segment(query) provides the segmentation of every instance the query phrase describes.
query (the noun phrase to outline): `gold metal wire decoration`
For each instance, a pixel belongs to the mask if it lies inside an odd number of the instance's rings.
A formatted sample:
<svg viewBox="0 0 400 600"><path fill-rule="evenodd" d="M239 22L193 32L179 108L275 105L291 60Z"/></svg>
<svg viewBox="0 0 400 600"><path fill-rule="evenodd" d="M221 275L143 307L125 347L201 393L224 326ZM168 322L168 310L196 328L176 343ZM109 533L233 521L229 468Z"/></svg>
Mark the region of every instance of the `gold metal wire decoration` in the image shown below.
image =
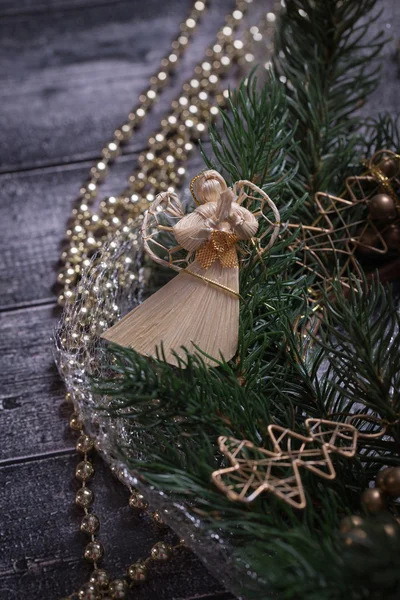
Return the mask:
<svg viewBox="0 0 400 600"><path fill-rule="evenodd" d="M350 459L356 455L359 438L379 438L386 432L386 426L374 433L363 433L350 422L354 420L372 420L371 415L350 415L346 423L321 419L308 419L304 422L309 435L302 435L291 430L277 425L269 425L268 434L273 450L254 445L251 441L222 436L218 438L220 452L232 463L227 467L212 472L212 482L231 500L250 504L263 493L270 493L295 509L305 509L307 503L300 470L305 469L324 479L331 480L335 479L336 471L330 455L337 454Z"/></svg>
<svg viewBox="0 0 400 600"><path fill-rule="evenodd" d="M385 149L377 152L365 163L366 171L362 175L348 177L345 181L345 191L341 197L324 192L318 192L314 198L318 214L314 222L308 226L289 222L288 227L292 229L299 228L299 236L291 247L299 252L298 263L316 276L316 283L309 288L311 302L319 302L318 284L325 283L328 292L333 281L339 279L344 287L349 287L347 272L351 271L357 277L360 273L356 253L360 246L377 255L385 255L389 250L381 230L368 215L368 208L371 198L379 192L388 193L395 202L400 216L400 205L394 188L400 185L400 155ZM365 232L373 233L374 245L369 244L364 241ZM392 172L389 177L383 171L389 160L392 164Z"/></svg>

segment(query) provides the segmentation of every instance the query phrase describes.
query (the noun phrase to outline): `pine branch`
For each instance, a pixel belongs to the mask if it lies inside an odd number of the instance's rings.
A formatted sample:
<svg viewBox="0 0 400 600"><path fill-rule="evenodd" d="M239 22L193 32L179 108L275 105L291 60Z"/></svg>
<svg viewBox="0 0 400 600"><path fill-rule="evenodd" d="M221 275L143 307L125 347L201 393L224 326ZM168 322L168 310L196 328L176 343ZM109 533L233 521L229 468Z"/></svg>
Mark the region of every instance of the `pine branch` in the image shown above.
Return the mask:
<svg viewBox="0 0 400 600"><path fill-rule="evenodd" d="M379 65L376 60L384 44L383 32L370 36L371 27L379 17L375 0L322 0L318 2L307 0L287 0L276 38L275 68L288 84L288 107L291 122L296 125L294 160L299 163L298 175L311 200L316 192L325 191L341 193L344 180L352 164L356 169L365 150L365 145L360 143L360 131L362 120L358 115L359 110L376 87L378 82Z"/></svg>

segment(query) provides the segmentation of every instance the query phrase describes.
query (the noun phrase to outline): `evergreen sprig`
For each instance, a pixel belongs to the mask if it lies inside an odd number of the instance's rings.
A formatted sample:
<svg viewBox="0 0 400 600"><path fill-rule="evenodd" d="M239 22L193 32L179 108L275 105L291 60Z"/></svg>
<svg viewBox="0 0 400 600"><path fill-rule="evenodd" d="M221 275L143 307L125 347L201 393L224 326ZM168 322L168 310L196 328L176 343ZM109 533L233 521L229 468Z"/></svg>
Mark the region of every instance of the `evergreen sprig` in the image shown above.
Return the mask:
<svg viewBox="0 0 400 600"><path fill-rule="evenodd" d="M286 9L282 15L276 38L275 67L287 83L287 104L292 124L296 125L294 160L298 163L298 177L308 192L311 200L316 192L328 190L332 193L342 193L343 181L351 166L357 168L361 157L365 155L365 146L361 134L362 119L359 112L368 97L378 84L380 64L376 59L384 44L384 36L380 30L371 36L371 28L379 17L379 11L375 10L377 0L324 0L316 2L309 0L287 0Z"/></svg>

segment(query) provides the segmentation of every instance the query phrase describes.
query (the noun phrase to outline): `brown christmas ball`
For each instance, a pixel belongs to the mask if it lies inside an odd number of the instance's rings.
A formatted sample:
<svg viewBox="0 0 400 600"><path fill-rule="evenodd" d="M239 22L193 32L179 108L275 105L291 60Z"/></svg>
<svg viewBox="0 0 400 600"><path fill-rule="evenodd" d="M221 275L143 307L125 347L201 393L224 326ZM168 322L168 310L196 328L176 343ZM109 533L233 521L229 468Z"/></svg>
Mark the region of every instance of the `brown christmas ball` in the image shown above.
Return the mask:
<svg viewBox="0 0 400 600"><path fill-rule="evenodd" d="M392 467L384 470L388 472L386 473L383 479L383 490L389 497L394 498L400 497L400 467Z"/></svg>
<svg viewBox="0 0 400 600"><path fill-rule="evenodd" d="M343 518L340 523L340 531L343 535L348 533L353 529L357 527L361 527L362 525L364 520L360 516L356 515L352 515Z"/></svg>
<svg viewBox="0 0 400 600"><path fill-rule="evenodd" d="M375 481L376 487L380 488L383 492L386 492L384 482L386 477L388 473L392 468L393 467L387 467L380 470L375 479Z"/></svg>
<svg viewBox="0 0 400 600"><path fill-rule="evenodd" d="M364 508L368 513L375 514L385 510L386 506L385 496L381 489L377 488L368 488L362 493L361 498L361 502Z"/></svg>
<svg viewBox="0 0 400 600"><path fill-rule="evenodd" d="M395 176L399 173L399 166L393 158L385 157L379 164L379 168L380 170L386 177L391 178Z"/></svg>
<svg viewBox="0 0 400 600"><path fill-rule="evenodd" d="M400 251L400 223L392 223L385 229L383 233L383 237L389 249L394 250Z"/></svg>
<svg viewBox="0 0 400 600"><path fill-rule="evenodd" d="M384 193L380 193L372 197L369 202L369 214L371 219L384 222L392 220L396 218L397 214L396 205L394 199L389 195Z"/></svg>

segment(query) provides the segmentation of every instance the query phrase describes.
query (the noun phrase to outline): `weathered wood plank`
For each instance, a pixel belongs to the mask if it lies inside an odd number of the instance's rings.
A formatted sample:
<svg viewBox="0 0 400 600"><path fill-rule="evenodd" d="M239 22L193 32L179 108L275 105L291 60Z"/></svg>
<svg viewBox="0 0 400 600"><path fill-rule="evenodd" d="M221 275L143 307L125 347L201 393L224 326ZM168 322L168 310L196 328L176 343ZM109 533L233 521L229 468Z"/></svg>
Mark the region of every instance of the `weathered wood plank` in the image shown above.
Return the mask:
<svg viewBox="0 0 400 600"><path fill-rule="evenodd" d="M2 108L0 116L0 169L4 172L33 166L66 163L73 157L82 160L99 156L102 146L111 136L114 129L122 123L158 66L161 58L169 53L170 45L191 5L190 0L177 0L161 3L156 0L137 1L99 6L86 6L64 12L44 12L34 17L21 15L2 19L0 27L0 101ZM194 65L201 59L208 44L212 41L225 13L232 4L232 0L221 0L209 10L179 68L177 75L139 134L132 139L131 149L142 148L146 137L157 127L170 102L179 92L183 81L192 74Z"/></svg>
<svg viewBox="0 0 400 600"><path fill-rule="evenodd" d="M72 455L51 458L0 468L0 504L2 508L2 526L0 532L0 597L16 600L54 600L72 592L89 577L90 567L81 559L85 537L78 530L81 513L73 504L75 490L79 487L73 476L77 458ZM153 544L160 539L160 533L151 523L150 519L136 517L128 505L128 491L113 477L98 457L95 461L96 472L92 487L95 493L95 510L101 521L101 539L105 548L104 567L110 570L113 576L123 575L128 565L138 559L147 556ZM153 570L149 581L135 592L135 598L160 600L206 598L221 591L221 587L208 573L196 557L186 550L167 564ZM229 599L228 595L218 593L216 600Z"/></svg>
<svg viewBox="0 0 400 600"><path fill-rule="evenodd" d="M87 6L101 6L105 4L116 4L127 0L36 0L34 4L31 0L19 0L17 4L12 0L0 0L0 13L1 17L13 15L12 16L46 12L65 11L80 8Z"/></svg>
<svg viewBox="0 0 400 600"><path fill-rule="evenodd" d="M71 441L66 435L67 415L68 408L63 401L64 392L63 385L57 374L52 355L52 344L51 337L55 322L53 306L45 306L0 314L0 355L2 356L0 374L0 438L2 442L0 452L0 465L3 460L72 448Z"/></svg>
<svg viewBox="0 0 400 600"><path fill-rule="evenodd" d="M0 230L1 248L0 271L0 310L12 306L23 304L53 301L58 262L62 246L62 242L75 198L88 170L90 163L86 163L56 168L39 169L17 174L0 174ZM136 155L130 155L119 159L102 189L103 194L117 194L124 186L131 170L136 164ZM195 175L204 165L198 151L190 160L188 168L189 173Z"/></svg>

